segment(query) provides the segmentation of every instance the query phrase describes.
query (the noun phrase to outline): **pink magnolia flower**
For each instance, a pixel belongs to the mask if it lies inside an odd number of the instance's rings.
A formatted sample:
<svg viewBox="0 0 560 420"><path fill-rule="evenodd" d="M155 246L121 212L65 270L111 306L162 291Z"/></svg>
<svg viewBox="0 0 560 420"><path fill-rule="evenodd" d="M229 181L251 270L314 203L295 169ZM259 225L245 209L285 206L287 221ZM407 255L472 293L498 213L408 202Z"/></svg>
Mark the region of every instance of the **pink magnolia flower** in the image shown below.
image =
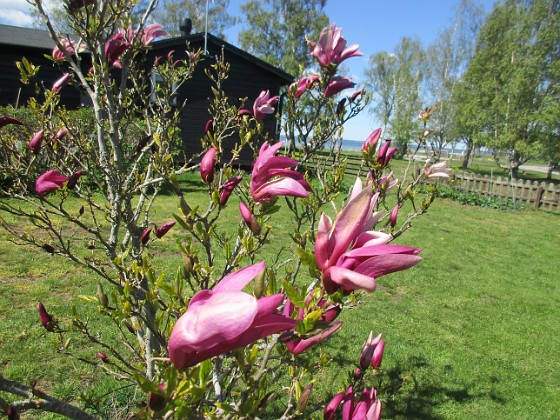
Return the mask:
<svg viewBox="0 0 560 420"><path fill-rule="evenodd" d="M342 28L336 28L336 24L334 22L330 27L324 28L321 32L318 43L313 41L307 40L308 45L311 55L317 59L322 67L328 67L332 65L336 66L345 60L352 57L362 56L363 54L358 50L359 46L355 44L347 47L345 38L342 35Z"/></svg>
<svg viewBox="0 0 560 420"><path fill-rule="evenodd" d="M242 176L237 176L231 178L224 183L220 190L220 195L219 202L221 206L222 206L226 205L229 198L236 186L241 182L242 178Z"/></svg>
<svg viewBox="0 0 560 420"><path fill-rule="evenodd" d="M322 272L322 279L326 292L332 294L340 288L345 292L361 289L372 291L376 289L376 277L412 267L422 260L417 254L422 250L405 246L387 244L391 239L390 235L372 230L381 213L372 214L377 200L379 193L373 194L372 187L368 186L364 189L358 177L355 184L349 201L344 209L338 214L334 224L329 217L323 213L319 222L315 246L315 256L318 267Z"/></svg>
<svg viewBox="0 0 560 420"><path fill-rule="evenodd" d="M40 149L41 149L45 131L41 130L34 134L29 144L29 148L35 155L39 153Z"/></svg>
<svg viewBox="0 0 560 420"><path fill-rule="evenodd" d="M426 174L428 178L449 178L450 169L446 167L446 162L441 162L433 164L429 167L430 160L428 159L423 169L424 174Z"/></svg>
<svg viewBox="0 0 560 420"><path fill-rule="evenodd" d="M329 83L324 92L325 97L328 98L333 96L345 89L354 87L355 83L349 78L345 77L334 77Z"/></svg>
<svg viewBox="0 0 560 420"><path fill-rule="evenodd" d="M328 338L341 327L343 323L339 321L333 322L341 311L340 307L335 305L331 305L325 309L327 302L326 300L322 300L317 303L318 307L325 310L319 320L331 324L320 332L306 338L297 338L289 340L284 343L290 353L297 355L302 353L312 346L321 342ZM288 298L284 307L283 314L289 317L294 311L295 307L291 301ZM298 321L304 319L304 311L299 307L297 318ZM309 297L307 300L309 304Z"/></svg>
<svg viewBox="0 0 560 420"><path fill-rule="evenodd" d="M75 49L73 45L67 39L61 38L59 42L68 55L71 56L75 54ZM60 62L66 60L66 55L64 51L62 50L57 46L55 46L52 52L52 56L55 61Z"/></svg>
<svg viewBox="0 0 560 420"><path fill-rule="evenodd" d="M283 293L257 299L241 290L265 269L265 263L261 262L244 268L226 276L211 290L203 290L195 294L190 301L187 311L179 318L170 335L168 349L170 359L178 370L193 366L202 361L247 345L267 336L291 329L295 326L295 321L278 313L277 308L284 300Z"/></svg>
<svg viewBox="0 0 560 420"><path fill-rule="evenodd" d="M217 153L217 149L211 146L204 155L200 163L200 172L202 180L207 183L211 183L213 181L214 177L215 158Z"/></svg>
<svg viewBox="0 0 560 420"><path fill-rule="evenodd" d="M50 193L55 191L59 188L63 186L68 180L67 176L63 176L59 170L51 170L42 174L36 181L35 187L37 192L40 196L44 196Z"/></svg>
<svg viewBox="0 0 560 420"><path fill-rule="evenodd" d="M315 74L310 76L303 77L296 82L291 85L288 92L293 92L295 98L298 99L302 96L304 92L310 89L319 79L320 75Z"/></svg>
<svg viewBox="0 0 560 420"><path fill-rule="evenodd" d="M272 114L275 112L274 107L278 101L279 97L277 96L270 98L270 94L268 90L261 92L259 96L256 99L253 105L254 118L258 121L260 121L268 114Z"/></svg>
<svg viewBox="0 0 560 420"><path fill-rule="evenodd" d="M373 338L373 332L370 332L369 336L363 346L360 356L360 367L365 370L371 364L373 368L377 369L380 365L382 360L385 343L381 338L383 334L379 334L376 338Z"/></svg>
<svg viewBox="0 0 560 420"><path fill-rule="evenodd" d="M386 167L389 163L393 155L396 153L397 149L395 148L390 147L391 141L392 140L387 140L380 148L378 154L377 160L379 164L383 167Z"/></svg>
<svg viewBox="0 0 560 420"><path fill-rule="evenodd" d="M109 67L122 68L122 63L119 61L119 57L132 45L127 40L125 36L122 32L119 32L114 35L105 43L104 50L105 57Z"/></svg>
<svg viewBox="0 0 560 420"><path fill-rule="evenodd" d="M251 177L250 188L253 198L258 202L266 202L275 196L283 196L308 197L308 190L310 190L310 186L300 173L294 170L286 169L297 165L297 161L288 157L275 155L282 146L284 142L280 142L270 146L268 142L264 142L260 149L259 155L254 163Z"/></svg>
<svg viewBox="0 0 560 420"><path fill-rule="evenodd" d="M177 223L174 221L170 221L165 223L155 230L155 234L157 238L161 238Z"/></svg>
<svg viewBox="0 0 560 420"><path fill-rule="evenodd" d="M361 149L367 153L369 153L373 150L375 150L377 143L380 138L381 134L381 128L378 128L371 133L365 141Z"/></svg>
<svg viewBox="0 0 560 420"><path fill-rule="evenodd" d="M384 191L386 195L394 186L398 184L398 179L396 178L391 181L392 178L394 178L392 170L388 175L379 179L378 184L378 191Z"/></svg>
<svg viewBox="0 0 560 420"><path fill-rule="evenodd" d="M12 117L8 116L0 116L0 129L7 125L11 124L18 125L23 125L23 122L20 121Z"/></svg>
<svg viewBox="0 0 560 420"><path fill-rule="evenodd" d="M377 420L381 418L381 412L382 406L381 401L376 399L377 395L375 388L368 389L365 387L357 404L354 404L354 393L353 388L351 385L346 392L342 392L334 396L325 409L324 414L324 420L330 420L334 419L338 407L342 404L341 420Z"/></svg>
<svg viewBox="0 0 560 420"><path fill-rule="evenodd" d="M66 73L53 84L52 89L54 93L59 94L62 89L66 86L72 77L72 73Z"/></svg>
<svg viewBox="0 0 560 420"><path fill-rule="evenodd" d="M154 23L146 26L142 32L141 42L144 47L148 47L155 39L166 36L169 36L169 33L164 30L162 25Z"/></svg>

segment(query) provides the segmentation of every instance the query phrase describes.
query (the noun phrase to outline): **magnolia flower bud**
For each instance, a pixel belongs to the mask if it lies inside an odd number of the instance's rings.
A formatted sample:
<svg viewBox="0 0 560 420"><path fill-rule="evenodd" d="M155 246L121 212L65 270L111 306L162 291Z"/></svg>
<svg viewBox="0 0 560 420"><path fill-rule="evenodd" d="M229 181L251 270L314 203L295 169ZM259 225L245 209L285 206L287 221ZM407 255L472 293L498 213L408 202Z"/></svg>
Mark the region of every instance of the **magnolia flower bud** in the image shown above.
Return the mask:
<svg viewBox="0 0 560 420"><path fill-rule="evenodd" d="M311 383L305 387L300 397L297 402L297 408L298 412L302 412L305 408L313 388L313 383Z"/></svg>
<svg viewBox="0 0 560 420"><path fill-rule="evenodd" d="M128 331L132 334L135 334L135 331L133 327L129 322L125 321L123 322Z"/></svg>
<svg viewBox="0 0 560 420"><path fill-rule="evenodd" d="M255 236L259 236L261 232L261 227L256 218L252 213L248 207L242 202L240 202L239 208L242 216L247 225L251 231Z"/></svg>
<svg viewBox="0 0 560 420"><path fill-rule="evenodd" d="M41 130L36 133L33 136L29 144L30 149L35 155L38 154L41 148L44 137L45 130Z"/></svg>
<svg viewBox="0 0 560 420"><path fill-rule="evenodd" d="M390 217L390 224L391 228L394 228L396 226L398 213L399 209L399 205L397 204L393 209L391 212Z"/></svg>
<svg viewBox="0 0 560 420"><path fill-rule="evenodd" d="M63 139L67 136L68 132L66 128L60 128L55 135L55 140L59 141Z"/></svg>
<svg viewBox="0 0 560 420"><path fill-rule="evenodd" d="M143 245L146 245L148 242L150 238L150 233L151 235L152 228L146 228L143 232L141 236L141 241Z"/></svg>
<svg viewBox="0 0 560 420"><path fill-rule="evenodd" d="M200 172L202 180L207 183L211 183L214 178L214 173L215 159L217 151L213 146L205 153L200 163Z"/></svg>
<svg viewBox="0 0 560 420"><path fill-rule="evenodd" d="M105 308L109 307L108 306L108 298L106 294L105 294L101 283L98 283L96 292L96 296L101 306Z"/></svg>
<svg viewBox="0 0 560 420"><path fill-rule="evenodd" d="M155 234L158 239L162 238L176 223L175 221L169 221L161 226L155 230Z"/></svg>
<svg viewBox="0 0 560 420"><path fill-rule="evenodd" d="M165 407L166 403L166 398L157 392L151 391L148 394L148 407L153 411L160 411ZM166 389L165 388L165 384L161 383L157 385L161 392L165 394Z"/></svg>
<svg viewBox="0 0 560 420"><path fill-rule="evenodd" d="M47 311L43 303L39 303L38 306L38 310L40 318L40 321L43 326L47 331L52 332L54 329L54 325L53 320L51 316Z"/></svg>
<svg viewBox="0 0 560 420"><path fill-rule="evenodd" d="M211 119L207 121L205 127L205 133L210 135L211 136L215 135L214 134L213 120Z"/></svg>
<svg viewBox="0 0 560 420"><path fill-rule="evenodd" d="M6 412L8 420L19 420L20 418L19 414L13 406L9 406Z"/></svg>
<svg viewBox="0 0 560 420"><path fill-rule="evenodd" d="M227 202L231 194L237 185L241 182L242 178L241 176L236 176L238 177L233 177L226 181L220 190L220 195L219 202L221 206L223 206L228 203Z"/></svg>

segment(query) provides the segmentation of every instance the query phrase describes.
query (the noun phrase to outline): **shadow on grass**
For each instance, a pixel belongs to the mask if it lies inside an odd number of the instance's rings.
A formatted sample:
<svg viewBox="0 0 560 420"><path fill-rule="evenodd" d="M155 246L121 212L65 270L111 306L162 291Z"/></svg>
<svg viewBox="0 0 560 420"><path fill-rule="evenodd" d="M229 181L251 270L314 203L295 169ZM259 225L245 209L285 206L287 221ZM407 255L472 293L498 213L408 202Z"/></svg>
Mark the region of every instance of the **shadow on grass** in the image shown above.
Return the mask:
<svg viewBox="0 0 560 420"><path fill-rule="evenodd" d="M454 384L442 379L438 384L439 379L452 373L453 367L449 365L439 368L440 372L421 357L413 356L395 367L382 371L381 384L379 388L380 395L389 397L383 407L383 415L387 418L443 419L449 417L437 414L438 408L444 405L463 405L471 403L479 399L490 399L499 404L504 404L506 400L492 392L481 392L477 390L479 384ZM414 372L433 371L433 376L430 378L424 374L419 376L423 377L419 380ZM489 380L494 383L498 382L498 378L494 377Z"/></svg>
<svg viewBox="0 0 560 420"><path fill-rule="evenodd" d="M378 394L383 401L383 418L402 419L447 419L450 415L440 414L445 412L445 406L455 406L455 413L458 405L476 405L477 400L489 400L497 404L505 404L506 400L493 391L480 391L480 383L461 383L460 378L452 379L454 374L452 365L438 366L430 365L425 358L418 356L413 356L404 360L396 366L386 369L382 369L377 377L366 377L362 386L373 386L378 390ZM332 362L341 367L354 365L355 361L348 357L348 346L342 345L341 350ZM326 402L307 407L315 413L323 413ZM487 382L491 384L497 384L500 380L495 376L488 378ZM356 396L360 393L355 390Z"/></svg>

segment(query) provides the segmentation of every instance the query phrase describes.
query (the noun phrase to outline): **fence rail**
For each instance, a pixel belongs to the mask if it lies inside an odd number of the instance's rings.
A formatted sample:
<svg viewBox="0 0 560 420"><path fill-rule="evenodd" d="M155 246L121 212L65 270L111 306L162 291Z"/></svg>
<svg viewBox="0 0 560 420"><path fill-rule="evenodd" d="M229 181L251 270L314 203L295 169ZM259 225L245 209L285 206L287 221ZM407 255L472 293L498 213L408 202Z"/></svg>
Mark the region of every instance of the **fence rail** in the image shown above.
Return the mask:
<svg viewBox="0 0 560 420"><path fill-rule="evenodd" d="M443 179L440 182L448 185L459 191L468 192L474 192L479 194L522 202L532 206L536 209L544 209L552 211L559 211L560 191L560 186L550 183L541 182L517 179L511 179L499 176L495 177L486 175L480 175L460 172L453 175L447 180Z"/></svg>

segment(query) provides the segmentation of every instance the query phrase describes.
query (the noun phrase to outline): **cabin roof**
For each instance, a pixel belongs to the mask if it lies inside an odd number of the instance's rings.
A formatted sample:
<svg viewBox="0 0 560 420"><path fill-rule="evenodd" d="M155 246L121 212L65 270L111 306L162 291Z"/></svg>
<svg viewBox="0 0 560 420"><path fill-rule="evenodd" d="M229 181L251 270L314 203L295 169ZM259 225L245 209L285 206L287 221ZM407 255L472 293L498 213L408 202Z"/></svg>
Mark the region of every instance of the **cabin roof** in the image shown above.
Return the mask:
<svg viewBox="0 0 560 420"><path fill-rule="evenodd" d="M286 85L291 83L294 81L294 77L288 73L245 51L212 34L208 33L207 36L207 43L215 46L221 48L248 61L256 66L272 73L281 80L281 85ZM186 43L195 44L203 43L205 35L204 33L197 33L184 36L163 39L155 41L152 45L154 50L163 49L167 49L184 47Z"/></svg>
<svg viewBox="0 0 560 420"><path fill-rule="evenodd" d="M45 50L52 50L55 45L47 31L39 29L18 27L14 26L0 24L0 45L3 45ZM290 83L294 80L293 76L278 68L229 43L222 39L209 33L207 36L207 42L225 50L249 62L258 67L270 72L280 79L281 85L286 85ZM156 51L160 49L167 49L184 47L186 43L204 43L205 33L197 33L184 36L175 37L158 40L152 43L152 48Z"/></svg>

